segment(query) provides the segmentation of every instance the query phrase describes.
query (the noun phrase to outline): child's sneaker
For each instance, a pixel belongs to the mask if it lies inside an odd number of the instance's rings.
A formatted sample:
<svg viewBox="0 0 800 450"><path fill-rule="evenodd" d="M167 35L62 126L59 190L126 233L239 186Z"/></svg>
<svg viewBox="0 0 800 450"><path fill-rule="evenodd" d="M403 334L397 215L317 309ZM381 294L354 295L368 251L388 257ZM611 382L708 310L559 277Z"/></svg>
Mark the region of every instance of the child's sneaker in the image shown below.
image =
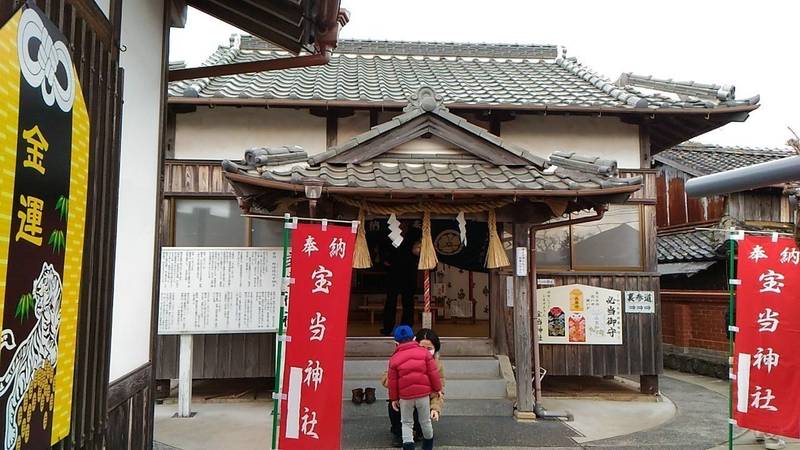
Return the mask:
<svg viewBox="0 0 800 450"><path fill-rule="evenodd" d="M787 446L784 440L779 438L770 436L765 438L764 443L764 447L769 450L776 450L783 449Z"/></svg>

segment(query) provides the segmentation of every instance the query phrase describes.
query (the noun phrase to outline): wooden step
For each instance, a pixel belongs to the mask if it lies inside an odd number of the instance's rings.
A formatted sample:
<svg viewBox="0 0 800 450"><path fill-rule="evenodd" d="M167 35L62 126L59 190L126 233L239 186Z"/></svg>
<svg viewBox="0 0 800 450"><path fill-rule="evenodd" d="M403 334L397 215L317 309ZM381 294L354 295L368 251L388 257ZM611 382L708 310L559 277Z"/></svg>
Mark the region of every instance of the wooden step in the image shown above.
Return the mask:
<svg viewBox="0 0 800 450"><path fill-rule="evenodd" d="M494 355L494 346L492 340L488 338L455 338L446 337L441 338L442 348L440 353L443 357L490 356ZM347 337L345 355L348 357L383 357L388 358L393 352L395 347L395 343L393 339L386 337Z"/></svg>

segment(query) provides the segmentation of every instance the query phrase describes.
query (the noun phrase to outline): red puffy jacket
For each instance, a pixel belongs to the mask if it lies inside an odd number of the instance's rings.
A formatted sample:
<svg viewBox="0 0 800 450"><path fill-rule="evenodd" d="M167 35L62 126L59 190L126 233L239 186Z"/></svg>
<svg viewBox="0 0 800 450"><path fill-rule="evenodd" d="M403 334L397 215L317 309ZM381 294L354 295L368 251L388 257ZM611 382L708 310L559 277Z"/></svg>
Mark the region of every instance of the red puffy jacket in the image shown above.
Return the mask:
<svg viewBox="0 0 800 450"><path fill-rule="evenodd" d="M442 391L441 380L436 361L427 349L420 347L416 341L399 344L389 361L388 379L389 399L394 401L400 399L409 400L428 396L433 393Z"/></svg>

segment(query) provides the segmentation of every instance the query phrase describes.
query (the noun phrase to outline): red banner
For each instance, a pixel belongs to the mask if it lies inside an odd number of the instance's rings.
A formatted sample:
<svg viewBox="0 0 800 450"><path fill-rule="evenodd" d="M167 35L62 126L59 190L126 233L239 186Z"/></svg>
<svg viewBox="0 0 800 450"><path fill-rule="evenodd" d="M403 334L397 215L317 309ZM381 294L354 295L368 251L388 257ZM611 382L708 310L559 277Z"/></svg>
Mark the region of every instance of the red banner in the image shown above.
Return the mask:
<svg viewBox="0 0 800 450"><path fill-rule="evenodd" d="M740 427L791 437L800 437L800 402L797 398L800 388L800 354L797 350L797 344L800 340L800 252L791 238L773 239L769 236L748 236L739 244L738 259L738 278L741 284L737 288L736 307L736 324L739 330L735 335L734 368L736 379L734 398L734 417Z"/></svg>
<svg viewBox="0 0 800 450"><path fill-rule="evenodd" d="M328 225L325 231L320 224L300 224L292 234L290 275L293 279L289 296L287 333L289 337L284 365L282 391L287 396L281 404L279 449L283 450L296 449L340 449L343 365L355 234L351 226Z"/></svg>

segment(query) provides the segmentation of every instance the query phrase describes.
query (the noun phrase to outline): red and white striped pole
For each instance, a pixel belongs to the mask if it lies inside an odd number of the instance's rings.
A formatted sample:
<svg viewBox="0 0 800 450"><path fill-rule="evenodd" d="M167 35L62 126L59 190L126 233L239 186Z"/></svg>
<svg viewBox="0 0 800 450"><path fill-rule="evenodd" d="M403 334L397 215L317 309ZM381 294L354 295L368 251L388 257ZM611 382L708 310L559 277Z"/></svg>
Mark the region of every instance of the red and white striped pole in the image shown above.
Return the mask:
<svg viewBox="0 0 800 450"><path fill-rule="evenodd" d="M424 307L422 320L423 328L432 328L431 298L430 285L430 270L425 270L424 273Z"/></svg>

